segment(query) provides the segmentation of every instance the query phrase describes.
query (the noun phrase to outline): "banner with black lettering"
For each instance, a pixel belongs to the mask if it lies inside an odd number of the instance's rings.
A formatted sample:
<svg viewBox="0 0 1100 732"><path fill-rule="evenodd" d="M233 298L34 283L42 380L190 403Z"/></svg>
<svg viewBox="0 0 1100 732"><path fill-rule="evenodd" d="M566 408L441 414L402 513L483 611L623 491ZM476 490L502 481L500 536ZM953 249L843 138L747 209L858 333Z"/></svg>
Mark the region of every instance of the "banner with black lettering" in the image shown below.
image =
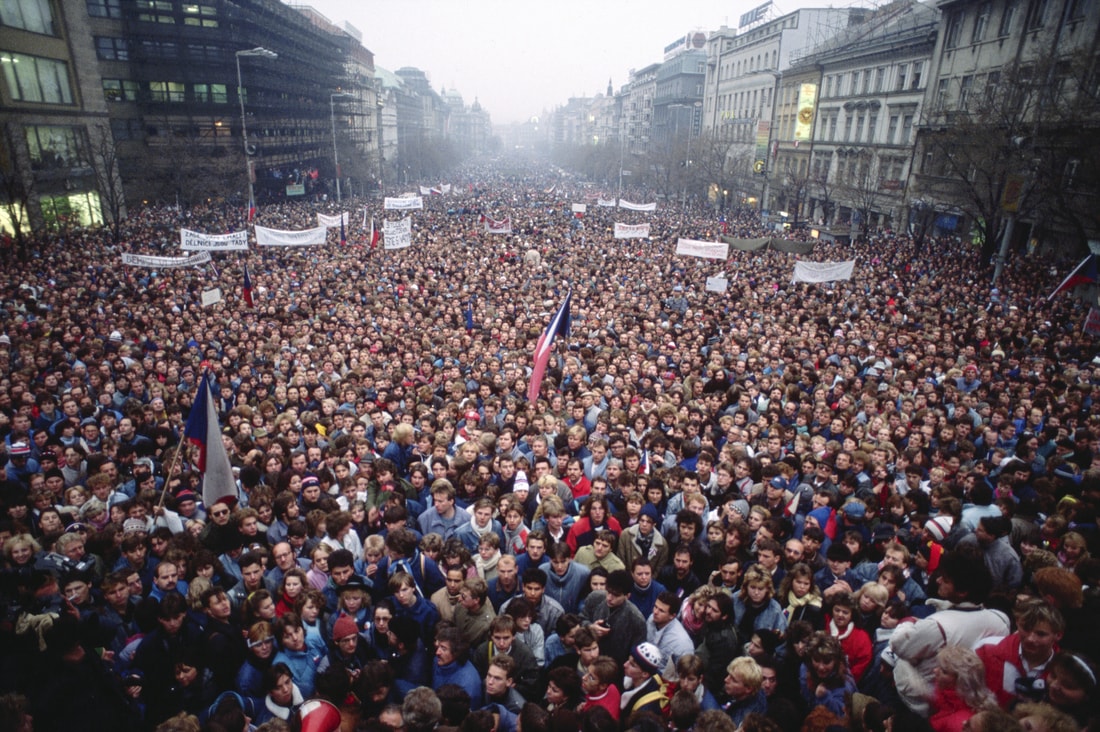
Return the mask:
<svg viewBox="0 0 1100 732"><path fill-rule="evenodd" d="M420 196L412 196L410 197L402 197L398 198L388 197L384 198L384 210L410 210L423 209L423 198Z"/></svg>
<svg viewBox="0 0 1100 732"><path fill-rule="evenodd" d="M209 263L211 259L209 251L203 251L197 254L186 257L166 257L123 253L121 257L123 265L161 269L170 269L194 266Z"/></svg>
<svg viewBox="0 0 1100 732"><path fill-rule="evenodd" d="M598 198L596 204L599 207L610 207L614 208L617 204L616 199L608 199Z"/></svg>
<svg viewBox="0 0 1100 732"><path fill-rule="evenodd" d="M187 229L181 229L181 249L185 251L239 251L249 249L247 230L222 234L207 234Z"/></svg>
<svg viewBox="0 0 1100 732"><path fill-rule="evenodd" d="M656 210L656 202L642 204L634 203L621 199L620 199L618 204L620 208L627 210L645 212L652 212Z"/></svg>
<svg viewBox="0 0 1100 732"><path fill-rule="evenodd" d="M686 256L709 259L723 260L728 258L729 249L729 245L723 242L708 242L681 238L677 240L676 254L682 256Z"/></svg>
<svg viewBox="0 0 1100 732"><path fill-rule="evenodd" d="M254 229L258 246L281 247L292 247L325 245L328 228L323 226L300 231L287 231L267 228L256 225Z"/></svg>
<svg viewBox="0 0 1100 732"><path fill-rule="evenodd" d="M398 221L384 221L383 228L383 239L384 249L390 250L407 248L411 246L411 217L407 217Z"/></svg>
<svg viewBox="0 0 1100 732"><path fill-rule="evenodd" d="M614 227L614 238L619 239L645 238L650 236L650 223L633 225L615 222Z"/></svg>
<svg viewBox="0 0 1100 732"><path fill-rule="evenodd" d="M333 216L317 213L317 217L318 225L328 228L336 228L341 226L342 223L345 227L349 225L349 215L347 211L339 215Z"/></svg>
<svg viewBox="0 0 1100 732"><path fill-rule="evenodd" d="M792 282L819 283L842 280L850 280L854 270L855 260L836 262L808 262L800 261L795 263Z"/></svg>

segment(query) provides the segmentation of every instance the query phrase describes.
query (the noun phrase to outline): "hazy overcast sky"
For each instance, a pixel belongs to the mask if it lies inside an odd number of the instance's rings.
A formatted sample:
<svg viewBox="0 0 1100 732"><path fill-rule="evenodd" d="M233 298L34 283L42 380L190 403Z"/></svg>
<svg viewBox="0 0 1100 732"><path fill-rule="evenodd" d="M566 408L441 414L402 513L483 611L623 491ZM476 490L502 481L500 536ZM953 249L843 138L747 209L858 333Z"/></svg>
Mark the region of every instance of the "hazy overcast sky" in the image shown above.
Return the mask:
<svg viewBox="0 0 1100 732"><path fill-rule="evenodd" d="M363 44L375 54L376 64L393 71L406 65L424 69L436 90L456 88L469 105L476 96L496 124L520 121L567 102L570 96L590 96L605 92L609 77L616 91L627 79L628 70L662 60L664 47L689 32L700 30L708 33L724 24L736 28L741 14L761 4L764 0L633 0L469 0L463 3L452 0L295 0L312 6L338 25L348 21L363 33Z"/></svg>

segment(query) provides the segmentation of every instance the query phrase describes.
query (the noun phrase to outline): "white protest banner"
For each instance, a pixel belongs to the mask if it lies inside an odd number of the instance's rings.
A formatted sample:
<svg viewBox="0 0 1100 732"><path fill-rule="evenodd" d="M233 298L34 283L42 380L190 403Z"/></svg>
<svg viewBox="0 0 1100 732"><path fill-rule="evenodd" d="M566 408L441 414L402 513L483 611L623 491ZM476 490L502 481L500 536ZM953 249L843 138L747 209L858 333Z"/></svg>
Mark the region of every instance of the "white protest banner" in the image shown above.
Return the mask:
<svg viewBox="0 0 1100 732"><path fill-rule="evenodd" d="M598 198L596 206L601 207L614 207L618 204L615 199L608 199Z"/></svg>
<svg viewBox="0 0 1100 732"><path fill-rule="evenodd" d="M678 255L710 259L724 259L728 258L729 245L725 243L715 242L708 242L681 238L678 239L675 253Z"/></svg>
<svg viewBox="0 0 1100 732"><path fill-rule="evenodd" d="M450 193L452 189L452 184L444 184L440 186L441 194L446 195Z"/></svg>
<svg viewBox="0 0 1100 732"><path fill-rule="evenodd" d="M577 213L582 213L582 214L587 212L587 205L582 203L574 203L571 207L572 212Z"/></svg>
<svg viewBox="0 0 1100 732"><path fill-rule="evenodd" d="M728 280L724 277L708 277L706 280L705 290L708 292L725 293L728 289Z"/></svg>
<svg viewBox="0 0 1100 732"><path fill-rule="evenodd" d="M508 234L512 233L511 221L509 217L498 221L486 216L485 219L485 230L487 233Z"/></svg>
<svg viewBox="0 0 1100 732"><path fill-rule="evenodd" d="M619 239L644 238L650 236L650 224L645 224L631 225L616 222L614 225L614 238Z"/></svg>
<svg viewBox="0 0 1100 732"><path fill-rule="evenodd" d="M162 269L167 269L187 267L208 263L211 259L209 251L203 251L197 254L186 257L167 257L131 254L127 253L122 254L122 265Z"/></svg>
<svg viewBox="0 0 1100 732"><path fill-rule="evenodd" d="M652 212L656 210L656 202L641 204L634 203L620 199L619 202L619 207L628 210L646 212Z"/></svg>
<svg viewBox="0 0 1100 732"><path fill-rule="evenodd" d="M181 249L187 251L231 251L248 249L248 234L247 230L218 235L206 234L186 229L181 229Z"/></svg>
<svg viewBox="0 0 1100 732"><path fill-rule="evenodd" d="M411 247L411 218L407 217L399 221L384 221L383 228L383 237L384 249L401 249Z"/></svg>
<svg viewBox="0 0 1100 732"><path fill-rule="evenodd" d="M855 260L838 262L824 262L820 263L799 261L795 265L792 282L820 283L841 280L850 280L854 271Z"/></svg>
<svg viewBox="0 0 1100 732"><path fill-rule="evenodd" d="M257 226L254 227L258 246L278 246L289 247L322 245L326 243L327 227L323 226L300 231L286 231Z"/></svg>
<svg viewBox="0 0 1100 732"><path fill-rule="evenodd" d="M216 287L210 290L204 290L201 294L201 301L203 308L222 301L223 297L221 289Z"/></svg>
<svg viewBox="0 0 1100 732"><path fill-rule="evenodd" d="M384 210L406 210L423 209L423 198L419 196L397 198L389 197L384 198Z"/></svg>
<svg viewBox="0 0 1100 732"><path fill-rule="evenodd" d="M432 189L426 186L419 186L419 190L421 195L423 196L427 195L431 195Z"/></svg>
<svg viewBox="0 0 1100 732"><path fill-rule="evenodd" d="M328 228L335 228L341 226L341 222L344 226L349 226L349 215L347 211L337 216L331 216L320 213L317 213L317 217L318 225Z"/></svg>

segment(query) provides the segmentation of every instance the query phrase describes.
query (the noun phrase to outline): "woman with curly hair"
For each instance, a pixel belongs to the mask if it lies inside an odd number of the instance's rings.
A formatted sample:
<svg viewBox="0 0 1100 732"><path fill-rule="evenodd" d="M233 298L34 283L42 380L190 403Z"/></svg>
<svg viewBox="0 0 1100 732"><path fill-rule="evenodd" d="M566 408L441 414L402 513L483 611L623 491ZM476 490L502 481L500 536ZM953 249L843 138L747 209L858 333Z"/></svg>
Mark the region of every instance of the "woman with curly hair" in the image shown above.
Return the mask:
<svg viewBox="0 0 1100 732"><path fill-rule="evenodd" d="M802 697L809 708L823 707L842 718L846 717L846 698L857 691L856 683L849 672L845 654L838 639L823 632L816 632L809 640L801 673L800 684Z"/></svg>
<svg viewBox="0 0 1100 732"><path fill-rule="evenodd" d="M968 720L980 711L997 708L996 698L986 685L985 667L976 652L961 646L946 646L938 652L933 673L934 686L931 698L933 713L928 722L936 732L961 732Z"/></svg>

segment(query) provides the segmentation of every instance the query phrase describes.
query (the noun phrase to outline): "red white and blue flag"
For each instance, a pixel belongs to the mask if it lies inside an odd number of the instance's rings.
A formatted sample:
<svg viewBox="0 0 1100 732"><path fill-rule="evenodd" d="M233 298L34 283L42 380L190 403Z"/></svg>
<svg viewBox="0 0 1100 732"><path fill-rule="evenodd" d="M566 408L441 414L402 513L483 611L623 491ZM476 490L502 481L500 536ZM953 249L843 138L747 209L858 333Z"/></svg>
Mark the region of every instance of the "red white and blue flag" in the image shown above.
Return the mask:
<svg viewBox="0 0 1100 732"><path fill-rule="evenodd" d="M250 198L248 203L247 216L247 222L251 223L255 218L257 210L256 205L254 199L250 193Z"/></svg>
<svg viewBox="0 0 1100 732"><path fill-rule="evenodd" d="M248 271L247 265L244 265L243 272L243 278L242 293L245 303L250 307L254 307L252 283Z"/></svg>
<svg viewBox="0 0 1100 732"><path fill-rule="evenodd" d="M1048 298L1048 302L1061 292L1071 290L1079 285L1092 284L1097 283L1098 279L1098 259L1096 255L1089 254L1058 286L1051 294Z"/></svg>
<svg viewBox="0 0 1100 732"><path fill-rule="evenodd" d="M198 386L196 396L186 423L184 433L187 440L199 449L195 465L202 474L202 498L205 506L211 506L219 500L228 496L236 500L238 493L228 454L223 443L208 372L205 372Z"/></svg>
<svg viewBox="0 0 1100 732"><path fill-rule="evenodd" d="M560 335L564 338L568 338L570 331L571 319L570 312L571 290L554 314L549 324L540 337L535 349L533 366L527 396L528 402L534 403L537 399L556 338Z"/></svg>

